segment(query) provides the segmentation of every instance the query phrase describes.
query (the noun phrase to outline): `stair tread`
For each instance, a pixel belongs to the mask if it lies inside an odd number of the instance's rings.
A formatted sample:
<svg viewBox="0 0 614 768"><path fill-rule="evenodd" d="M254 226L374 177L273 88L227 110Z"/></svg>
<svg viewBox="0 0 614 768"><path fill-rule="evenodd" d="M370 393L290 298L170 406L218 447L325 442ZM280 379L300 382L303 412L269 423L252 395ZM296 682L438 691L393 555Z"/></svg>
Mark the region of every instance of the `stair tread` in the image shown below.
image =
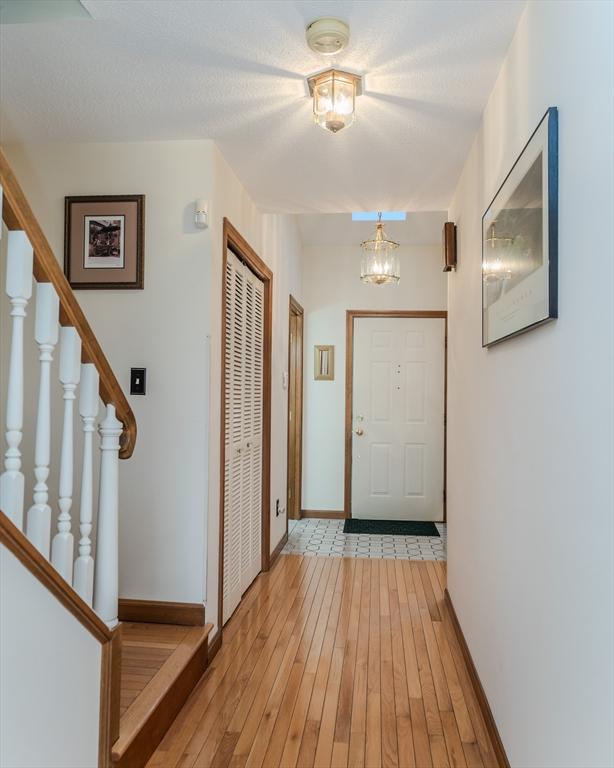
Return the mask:
<svg viewBox="0 0 614 768"><path fill-rule="evenodd" d="M158 668L150 665L147 668L152 677L120 717L119 737L113 746L112 755L114 761L120 761L148 721L156 711L175 682L198 651L207 640L213 625L209 623L203 626L180 628L169 625L131 624L122 625L122 642L129 642L127 649L143 654L143 658L147 658L149 652L159 663ZM126 664L122 664L122 682L125 674L129 677L134 673L134 664L131 658ZM165 659L160 657L160 648L156 644L164 643L168 648L169 652ZM122 693L135 693L124 689L122 684ZM155 645L148 648L148 642ZM134 639L142 638L141 642Z"/></svg>

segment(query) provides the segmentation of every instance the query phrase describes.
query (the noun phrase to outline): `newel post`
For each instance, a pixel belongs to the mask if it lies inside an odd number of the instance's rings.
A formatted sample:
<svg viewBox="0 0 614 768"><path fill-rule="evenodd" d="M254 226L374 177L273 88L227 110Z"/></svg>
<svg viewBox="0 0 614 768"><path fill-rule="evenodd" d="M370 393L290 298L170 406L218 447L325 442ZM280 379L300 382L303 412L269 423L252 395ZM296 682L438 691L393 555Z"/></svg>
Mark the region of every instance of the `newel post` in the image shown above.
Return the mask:
<svg viewBox="0 0 614 768"><path fill-rule="evenodd" d="M111 629L118 624L118 531L119 461L120 437L123 428L121 422L116 418L114 405L106 405L106 417L99 426L101 458L99 501L95 566L94 609Z"/></svg>

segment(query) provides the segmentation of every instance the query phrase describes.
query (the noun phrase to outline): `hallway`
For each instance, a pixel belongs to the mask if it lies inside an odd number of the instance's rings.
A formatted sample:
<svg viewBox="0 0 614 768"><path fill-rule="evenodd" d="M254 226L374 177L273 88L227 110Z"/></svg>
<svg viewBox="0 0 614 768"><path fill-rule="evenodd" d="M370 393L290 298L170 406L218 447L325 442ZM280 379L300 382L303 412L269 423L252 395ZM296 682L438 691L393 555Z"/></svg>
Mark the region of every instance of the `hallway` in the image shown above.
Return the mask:
<svg viewBox="0 0 614 768"><path fill-rule="evenodd" d="M260 575L225 628L222 648L147 765L151 768L206 766L399 766L483 766L487 768L497 764L443 596L446 563L374 559L302 557L284 554L269 573Z"/></svg>

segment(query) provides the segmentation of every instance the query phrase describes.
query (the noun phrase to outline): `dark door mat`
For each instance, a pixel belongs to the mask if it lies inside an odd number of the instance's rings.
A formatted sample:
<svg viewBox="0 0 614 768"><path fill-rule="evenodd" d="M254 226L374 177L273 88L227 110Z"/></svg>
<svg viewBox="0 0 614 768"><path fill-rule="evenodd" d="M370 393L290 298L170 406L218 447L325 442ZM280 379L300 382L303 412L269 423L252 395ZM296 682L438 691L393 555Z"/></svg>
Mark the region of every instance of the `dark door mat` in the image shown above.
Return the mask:
<svg viewBox="0 0 614 768"><path fill-rule="evenodd" d="M382 520L372 520L351 518L345 520L344 527L344 533L361 534L422 536L437 537L441 536L434 522L424 521Z"/></svg>

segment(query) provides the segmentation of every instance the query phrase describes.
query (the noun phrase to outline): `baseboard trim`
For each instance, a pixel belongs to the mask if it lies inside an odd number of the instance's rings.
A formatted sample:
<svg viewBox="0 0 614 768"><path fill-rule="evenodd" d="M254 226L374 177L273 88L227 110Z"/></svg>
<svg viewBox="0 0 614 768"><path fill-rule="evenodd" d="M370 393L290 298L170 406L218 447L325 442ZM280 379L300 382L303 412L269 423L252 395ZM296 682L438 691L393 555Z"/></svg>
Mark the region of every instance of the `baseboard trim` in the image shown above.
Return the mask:
<svg viewBox="0 0 614 768"><path fill-rule="evenodd" d="M205 609L203 604L129 599L119 599L119 620L131 622L156 623L171 624L189 626L205 626Z"/></svg>
<svg viewBox="0 0 614 768"><path fill-rule="evenodd" d="M278 557L285 546L288 540L288 534L289 533L285 532L277 546L275 548L270 557L269 568L272 568Z"/></svg>
<svg viewBox="0 0 614 768"><path fill-rule="evenodd" d="M300 515L304 518L329 519L345 519L346 517L344 510L302 510Z"/></svg>
<svg viewBox="0 0 614 768"><path fill-rule="evenodd" d="M452 623L460 645L461 650L476 696L498 763L499 768L511 768L508 758L489 704L474 663L449 593L446 587L444 594L445 604L448 609Z"/></svg>

